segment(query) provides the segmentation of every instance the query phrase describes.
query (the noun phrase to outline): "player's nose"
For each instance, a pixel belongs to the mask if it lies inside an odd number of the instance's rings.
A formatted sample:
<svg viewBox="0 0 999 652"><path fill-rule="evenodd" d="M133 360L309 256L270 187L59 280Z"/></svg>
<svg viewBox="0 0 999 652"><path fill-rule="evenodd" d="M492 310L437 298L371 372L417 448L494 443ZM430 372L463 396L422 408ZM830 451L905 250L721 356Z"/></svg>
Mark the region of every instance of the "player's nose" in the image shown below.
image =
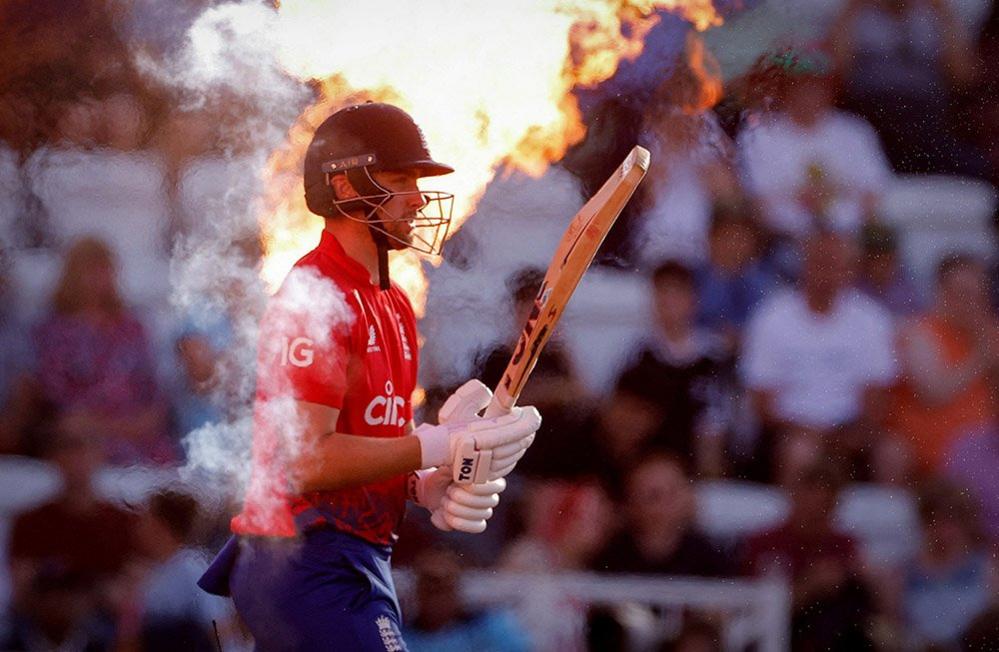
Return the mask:
<svg viewBox="0 0 999 652"><path fill-rule="evenodd" d="M419 210L426 204L423 194L418 191L411 192L406 195L406 203L408 209L415 210Z"/></svg>

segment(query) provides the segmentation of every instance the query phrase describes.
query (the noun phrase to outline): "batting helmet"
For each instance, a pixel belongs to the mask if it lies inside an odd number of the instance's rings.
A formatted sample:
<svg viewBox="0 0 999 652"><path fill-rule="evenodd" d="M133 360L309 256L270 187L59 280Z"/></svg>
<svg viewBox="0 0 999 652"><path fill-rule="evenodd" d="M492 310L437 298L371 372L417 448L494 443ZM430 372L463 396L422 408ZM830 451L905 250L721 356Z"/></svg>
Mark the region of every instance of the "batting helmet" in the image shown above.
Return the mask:
<svg viewBox="0 0 999 652"><path fill-rule="evenodd" d="M357 174L357 171L416 169L423 176L437 176L454 172L453 168L432 159L421 130L406 112L394 106L382 103L365 103L344 108L329 116L317 129L306 153L304 168L304 187L307 206L311 212L324 217L336 216L343 210L356 210L359 206L336 205L336 198L329 182L330 175L343 172L362 195L377 193L381 189L369 187L369 175Z"/></svg>

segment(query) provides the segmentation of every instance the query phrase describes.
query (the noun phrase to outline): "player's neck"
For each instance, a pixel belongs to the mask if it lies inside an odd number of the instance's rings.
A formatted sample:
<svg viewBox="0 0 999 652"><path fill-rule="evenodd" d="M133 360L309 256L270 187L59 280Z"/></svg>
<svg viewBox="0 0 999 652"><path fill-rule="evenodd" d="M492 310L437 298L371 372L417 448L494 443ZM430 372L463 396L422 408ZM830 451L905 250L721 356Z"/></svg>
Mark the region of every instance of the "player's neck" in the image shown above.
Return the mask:
<svg viewBox="0 0 999 652"><path fill-rule="evenodd" d="M362 222L344 218L332 218L325 221L325 230L335 236L347 255L357 261L369 272L372 283L378 283L378 261L377 250L367 225Z"/></svg>

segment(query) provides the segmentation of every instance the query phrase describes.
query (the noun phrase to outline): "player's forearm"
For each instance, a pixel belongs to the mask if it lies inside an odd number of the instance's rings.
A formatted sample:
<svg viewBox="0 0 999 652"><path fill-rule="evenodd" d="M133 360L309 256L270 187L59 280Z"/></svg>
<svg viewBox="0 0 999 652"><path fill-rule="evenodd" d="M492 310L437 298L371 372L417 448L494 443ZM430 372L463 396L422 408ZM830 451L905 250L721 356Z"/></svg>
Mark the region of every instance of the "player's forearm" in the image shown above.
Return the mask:
<svg viewBox="0 0 999 652"><path fill-rule="evenodd" d="M348 435L333 432L323 436L315 446L299 455L296 466L299 490L303 492L322 490L334 490L381 481L419 469L421 461L420 441L415 437L379 438Z"/></svg>

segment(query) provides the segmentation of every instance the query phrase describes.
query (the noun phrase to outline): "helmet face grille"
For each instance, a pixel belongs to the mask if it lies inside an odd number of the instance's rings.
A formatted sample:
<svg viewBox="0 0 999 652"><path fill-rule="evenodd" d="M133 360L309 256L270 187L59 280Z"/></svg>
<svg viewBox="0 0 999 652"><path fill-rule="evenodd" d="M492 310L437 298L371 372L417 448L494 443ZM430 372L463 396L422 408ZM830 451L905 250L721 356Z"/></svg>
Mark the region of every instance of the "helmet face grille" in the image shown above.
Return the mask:
<svg viewBox="0 0 999 652"><path fill-rule="evenodd" d="M333 203L343 216L351 220L363 222L370 228L382 234L397 244L428 255L440 255L449 231L452 217L454 195L446 192L427 190L404 192L388 192L358 197ZM424 205L410 218L401 218L388 215L384 208L386 203L396 197L420 195ZM409 234L409 239L404 239L391 232L387 225L400 221L408 221L412 229ZM365 218L360 218L344 209L342 205L362 203L367 207Z"/></svg>

